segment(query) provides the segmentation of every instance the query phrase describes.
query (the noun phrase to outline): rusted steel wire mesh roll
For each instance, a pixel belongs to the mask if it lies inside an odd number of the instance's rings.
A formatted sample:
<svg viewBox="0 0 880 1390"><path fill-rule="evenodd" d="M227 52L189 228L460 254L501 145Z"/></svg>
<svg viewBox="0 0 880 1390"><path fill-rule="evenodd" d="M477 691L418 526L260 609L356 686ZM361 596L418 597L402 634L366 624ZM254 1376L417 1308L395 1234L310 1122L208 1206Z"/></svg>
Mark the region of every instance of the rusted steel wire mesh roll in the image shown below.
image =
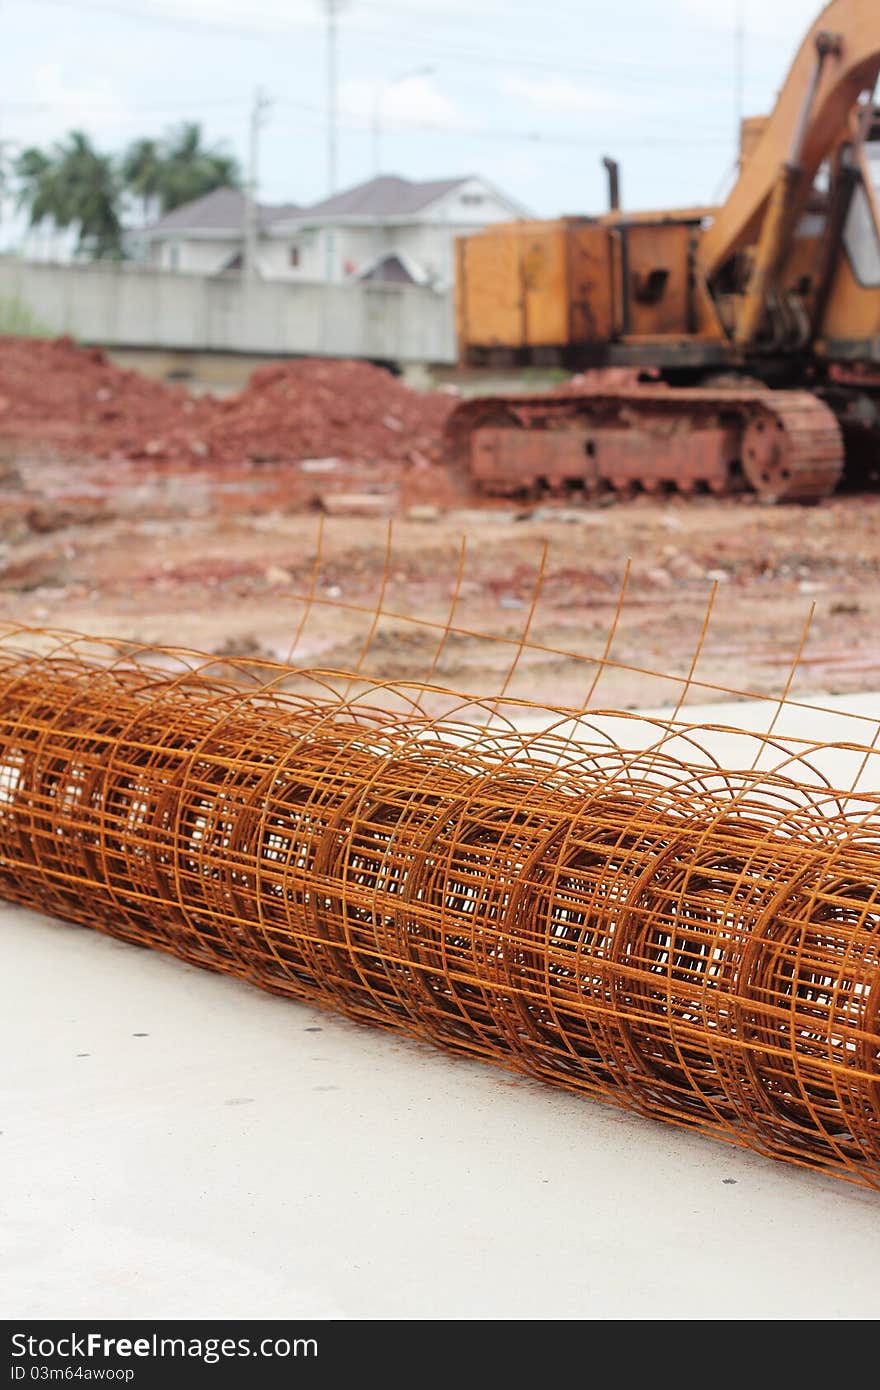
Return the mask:
<svg viewBox="0 0 880 1390"><path fill-rule="evenodd" d="M880 827L876 799L849 800L782 775L722 772L717 766L548 735L539 737L425 719L414 702L407 717L333 694L316 680L311 694L283 693L277 681L249 691L131 659L95 662L70 645L44 660L0 650L0 892L3 896L289 994L753 1147L766 1153L880 1186Z"/></svg>

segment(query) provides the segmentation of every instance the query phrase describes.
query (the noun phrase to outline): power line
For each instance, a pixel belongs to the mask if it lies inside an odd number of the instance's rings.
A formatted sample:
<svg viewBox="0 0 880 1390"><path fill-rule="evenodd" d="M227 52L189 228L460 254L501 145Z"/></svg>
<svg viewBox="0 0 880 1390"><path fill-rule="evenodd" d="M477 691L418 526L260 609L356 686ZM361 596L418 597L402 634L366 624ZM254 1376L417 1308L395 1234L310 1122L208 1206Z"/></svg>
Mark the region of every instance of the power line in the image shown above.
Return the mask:
<svg viewBox="0 0 880 1390"><path fill-rule="evenodd" d="M552 15L554 19L578 19L584 21L591 33L596 29L595 21L589 17L583 6L575 7L563 6L553 0ZM689 35L697 35L717 40L724 35L727 25L713 26L695 24L688 18L686 26ZM412 7L391 3L387 0L380 0L370 4L371 11L412 17ZM537 4L533 9L517 4L518 17L530 13L541 23L546 23L548 18L548 6ZM628 25L615 29L607 22L614 17L607 13L602 15L602 36L612 32L630 37L632 33L632 26ZM669 25L668 9L664 6L664 14L657 24L652 26L639 17L639 33L652 28L668 33ZM436 9L447 17L445 7L438 3Z"/></svg>
<svg viewBox="0 0 880 1390"><path fill-rule="evenodd" d="M746 35L746 0L735 0L736 8L735 52L735 90L736 112L736 139L738 147L741 138L742 125L745 115L745 57Z"/></svg>
<svg viewBox="0 0 880 1390"><path fill-rule="evenodd" d="M387 123L399 129L429 131L454 137L469 136L569 146L599 147L608 144L607 134L594 138L544 131L518 131L508 128L466 123L454 124L427 121L418 118L392 117ZM250 99L244 95L210 102L187 102L134 105L127 107L126 115L172 115L178 112L197 110L246 110ZM624 147L680 146L727 143L729 138L720 131L708 134L703 126L701 136L695 137L674 133L643 137L615 137L615 144ZM337 112L337 123L348 129L365 132L372 129L372 118L369 113L350 109ZM69 102L11 102L4 103L4 109L18 112L37 113L69 109ZM279 107L308 112L326 118L326 111L317 105L285 98L276 103ZM76 108L79 112L95 117L113 114L118 108L113 104L90 103Z"/></svg>
<svg viewBox="0 0 880 1390"><path fill-rule="evenodd" d="M665 80L650 63L634 64L625 59L605 60L596 64L574 64L549 53L543 57L502 48L493 40L484 48L442 39L433 31L428 39L396 30L392 35L354 24L347 29L362 42L382 47L398 47L402 45L449 55L467 63L477 63L483 68L490 66L548 72L556 75L613 78L615 86L625 83L641 90L666 91L671 85L681 90L683 83L679 77ZM243 38L275 43L279 34L290 32L291 26L302 27L302 19L280 21L266 14L260 27L244 26L234 21L178 16L129 3L125 0L28 0L29 4L39 3L69 10L83 9L197 33L211 33L219 37ZM694 74L694 65L687 63L684 72ZM699 71L706 78L705 65L701 63Z"/></svg>
<svg viewBox="0 0 880 1390"><path fill-rule="evenodd" d="M188 32L203 33L211 31L231 37L275 41L280 32L289 32L289 23L270 22L262 27L244 26L237 22L215 21L194 17L190 18L126 3L121 0L58 0L27 0L28 6L35 3L67 10L83 10L130 19Z"/></svg>
<svg viewBox="0 0 880 1390"><path fill-rule="evenodd" d="M160 103L131 104L126 107L127 112L149 114L172 114L179 111L194 111L237 108L247 106L248 97L217 99L205 101L193 100ZM82 104L66 100L59 101L21 100L12 99L3 101L3 109L28 113L39 113L56 110L64 110L76 105L77 110L93 114L112 113L118 109L118 104L114 102L101 103L93 102Z"/></svg>
<svg viewBox="0 0 880 1390"><path fill-rule="evenodd" d="M494 43L482 48L445 41L432 34L429 41L410 34L396 32L391 35L361 28L351 23L347 31L361 41L377 46L397 48L402 45L418 49L432 59L450 56L464 63L477 65L482 69L497 68L545 73L555 77L572 77L586 79L602 78L604 87L613 87L616 93L624 86L636 91L666 92L671 89L710 92L717 97L718 83L702 64L687 63L680 73L675 73L665 64L662 70L652 66L645 66L629 72L625 61L608 58L597 64L571 63L569 56L536 56L534 49L529 54L500 47ZM720 64L718 71L719 78L724 69Z"/></svg>
<svg viewBox="0 0 880 1390"><path fill-rule="evenodd" d="M526 143L539 143L597 149L607 145L607 133L594 138L534 131L515 131L511 129L464 124L451 125L435 122L397 118L392 123L404 128L428 131L454 137L476 137ZM615 139L615 144L624 147L650 147L673 146L684 148L701 145L729 145L729 136L720 134L712 136L682 137L682 135ZM349 129L366 132L371 129L370 118L364 113L343 110L340 121ZM317 115L321 115L321 107L283 98L279 105Z"/></svg>

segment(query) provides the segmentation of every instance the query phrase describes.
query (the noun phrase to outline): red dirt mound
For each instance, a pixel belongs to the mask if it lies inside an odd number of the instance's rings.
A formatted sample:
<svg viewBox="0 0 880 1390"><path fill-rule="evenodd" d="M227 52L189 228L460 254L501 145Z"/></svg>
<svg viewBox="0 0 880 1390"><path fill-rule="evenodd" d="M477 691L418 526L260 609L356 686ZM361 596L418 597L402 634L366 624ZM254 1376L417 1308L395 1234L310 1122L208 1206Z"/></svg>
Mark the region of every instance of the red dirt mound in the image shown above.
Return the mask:
<svg viewBox="0 0 880 1390"><path fill-rule="evenodd" d="M447 394L417 393L382 369L363 362L303 359L269 365L256 370L244 392L217 404L217 414L209 434L212 456L250 457L256 460L333 456L345 459L407 463L437 459L442 426L453 402Z"/></svg>
<svg viewBox="0 0 880 1390"><path fill-rule="evenodd" d="M65 337L54 341L4 337L0 339L0 436L54 450L63 455L105 458L136 455L166 424L185 425L197 432L201 419L210 412L210 403L191 398L182 390L112 365L100 349L80 349Z"/></svg>
<svg viewBox="0 0 880 1390"><path fill-rule="evenodd" d="M275 363L256 370L244 392L223 400L197 395L111 364L100 349L81 349L65 338L54 341L0 337L0 436L26 446L49 449L65 457L149 459L180 467L202 462L287 461L332 456L345 460L407 464L438 459L442 424L453 402L447 394L417 393L380 368L362 362L304 359Z"/></svg>

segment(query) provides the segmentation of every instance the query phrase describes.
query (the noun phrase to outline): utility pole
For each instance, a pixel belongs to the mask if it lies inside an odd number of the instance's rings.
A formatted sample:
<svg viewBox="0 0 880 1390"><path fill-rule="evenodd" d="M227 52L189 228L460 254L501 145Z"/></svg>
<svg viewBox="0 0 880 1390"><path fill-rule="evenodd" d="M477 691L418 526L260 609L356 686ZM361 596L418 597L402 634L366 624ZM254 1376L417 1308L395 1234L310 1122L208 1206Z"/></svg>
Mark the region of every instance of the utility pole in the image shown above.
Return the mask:
<svg viewBox="0 0 880 1390"><path fill-rule="evenodd" d="M338 17L347 0L323 0L327 20L326 43L327 83L327 152L328 194L332 195L338 189Z"/></svg>
<svg viewBox="0 0 880 1390"><path fill-rule="evenodd" d="M2 123L0 123L0 223L2 223L5 217L7 188L7 159L5 143L2 138Z"/></svg>
<svg viewBox="0 0 880 1390"><path fill-rule="evenodd" d="M738 153L741 146L742 123L745 116L745 58L746 36L746 0L736 0L735 57L735 95L736 117L736 149Z"/></svg>
<svg viewBox="0 0 880 1390"><path fill-rule="evenodd" d="M245 187L243 272L246 279L252 280L257 277L258 213L258 164L260 132L265 123L272 101L260 87L254 90L249 123L249 146L247 175Z"/></svg>

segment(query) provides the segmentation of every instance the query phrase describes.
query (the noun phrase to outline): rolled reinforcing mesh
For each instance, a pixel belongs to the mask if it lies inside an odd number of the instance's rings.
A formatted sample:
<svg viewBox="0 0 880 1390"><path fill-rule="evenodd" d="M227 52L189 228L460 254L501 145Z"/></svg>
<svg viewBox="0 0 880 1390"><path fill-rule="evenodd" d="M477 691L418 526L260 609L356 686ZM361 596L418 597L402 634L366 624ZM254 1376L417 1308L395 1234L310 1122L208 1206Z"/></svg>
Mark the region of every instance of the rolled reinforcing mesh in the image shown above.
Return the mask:
<svg viewBox="0 0 880 1390"><path fill-rule="evenodd" d="M416 691L346 698L317 677L289 691L286 667L247 689L212 677L207 665L169 670L169 660L59 641L45 658L0 645L0 895L15 901L344 1013L792 1161L878 1187L880 1178L880 797L840 793L781 771L729 771L703 752L698 729L682 731L635 752L618 746L594 720L530 736L497 719L488 727L423 716Z"/></svg>

